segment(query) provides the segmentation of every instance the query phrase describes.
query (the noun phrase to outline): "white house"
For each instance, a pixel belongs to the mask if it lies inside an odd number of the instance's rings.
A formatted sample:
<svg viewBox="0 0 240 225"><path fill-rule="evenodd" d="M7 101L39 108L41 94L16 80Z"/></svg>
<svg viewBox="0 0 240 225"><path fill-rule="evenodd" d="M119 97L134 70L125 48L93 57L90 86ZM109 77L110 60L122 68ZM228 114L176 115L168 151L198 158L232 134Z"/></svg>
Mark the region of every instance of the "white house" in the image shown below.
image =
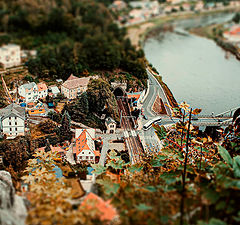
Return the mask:
<svg viewBox="0 0 240 225"><path fill-rule="evenodd" d="M4 136L5 133L8 137L9 138L13 138L19 135L24 135L25 129L25 109L14 103L13 103L2 109L0 109L0 124L1 132Z"/></svg>
<svg viewBox="0 0 240 225"><path fill-rule="evenodd" d="M76 151L77 161L79 162L83 161L94 162L96 161L97 157L100 157L100 152L95 150L95 145L94 141L95 137L95 129L89 128L91 129L76 129L75 137L76 139Z"/></svg>
<svg viewBox="0 0 240 225"><path fill-rule="evenodd" d="M38 92L38 98L46 98L46 97L48 94L48 89L46 84L44 83L39 83L37 84Z"/></svg>
<svg viewBox="0 0 240 225"><path fill-rule="evenodd" d="M1 47L0 48L0 63L4 69L9 68L15 66L17 66L21 64L20 47L19 45L11 44L7 44L9 45L5 45Z"/></svg>
<svg viewBox="0 0 240 225"><path fill-rule="evenodd" d="M115 133L116 129L116 124L117 124L115 120L114 120L110 117L108 117L107 119L106 117L105 124L107 128L106 132L107 134L111 134Z"/></svg>
<svg viewBox="0 0 240 225"><path fill-rule="evenodd" d="M34 101L38 100L39 96L38 89L38 87L35 82L30 82L32 83L27 83L22 85L18 88L18 92L22 99L26 101L26 103L30 102L34 102Z"/></svg>
<svg viewBox="0 0 240 225"><path fill-rule="evenodd" d="M53 97L57 97L57 96L60 92L59 88L56 86L50 86L49 89L49 95Z"/></svg>

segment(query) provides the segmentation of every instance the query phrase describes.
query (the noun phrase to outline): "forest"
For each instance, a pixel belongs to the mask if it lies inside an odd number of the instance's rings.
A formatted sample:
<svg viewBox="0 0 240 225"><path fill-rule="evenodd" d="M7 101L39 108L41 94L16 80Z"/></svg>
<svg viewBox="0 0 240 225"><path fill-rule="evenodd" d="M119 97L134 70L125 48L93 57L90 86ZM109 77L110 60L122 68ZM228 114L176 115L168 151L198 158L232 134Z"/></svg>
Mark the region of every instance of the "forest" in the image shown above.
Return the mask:
<svg viewBox="0 0 240 225"><path fill-rule="evenodd" d="M31 73L41 78L53 79L60 78L65 79L72 73L80 77L84 72L111 71L118 69L131 73L136 77L141 80L147 77L144 64L144 54L142 50L136 50L129 40L125 38L126 32L125 28L121 29L114 23L112 14L104 4L91 0L42 0L36 1L32 0L20 0L18 1L0 0L0 45L10 43L20 44L22 49L36 49L38 52L37 58L30 60L26 63Z"/></svg>

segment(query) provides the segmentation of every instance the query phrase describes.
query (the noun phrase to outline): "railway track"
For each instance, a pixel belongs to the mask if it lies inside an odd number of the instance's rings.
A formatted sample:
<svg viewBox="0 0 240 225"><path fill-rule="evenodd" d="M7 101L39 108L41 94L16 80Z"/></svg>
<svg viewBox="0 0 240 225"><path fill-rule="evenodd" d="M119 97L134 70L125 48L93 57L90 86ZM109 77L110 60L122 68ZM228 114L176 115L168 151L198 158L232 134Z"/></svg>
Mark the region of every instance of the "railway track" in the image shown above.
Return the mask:
<svg viewBox="0 0 240 225"><path fill-rule="evenodd" d="M135 127L135 122L132 116L131 115L129 106L127 100L123 98L119 97L117 100L119 111L119 112L121 116L121 126L124 130L124 134L129 152L131 158L133 163L136 163L140 161L141 154L143 153L143 148L140 140L138 135L136 134Z"/></svg>

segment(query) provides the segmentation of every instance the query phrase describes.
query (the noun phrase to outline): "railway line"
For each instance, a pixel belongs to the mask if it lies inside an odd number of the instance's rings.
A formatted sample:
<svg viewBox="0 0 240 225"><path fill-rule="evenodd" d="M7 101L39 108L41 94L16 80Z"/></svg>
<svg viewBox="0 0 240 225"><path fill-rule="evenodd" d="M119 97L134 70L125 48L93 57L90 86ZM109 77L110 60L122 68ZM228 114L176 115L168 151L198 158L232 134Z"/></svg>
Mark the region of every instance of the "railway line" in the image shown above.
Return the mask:
<svg viewBox="0 0 240 225"><path fill-rule="evenodd" d="M135 130L135 123L134 119L131 115L129 106L127 100L124 98L118 97L117 100L119 111L119 112L121 119L120 124L121 122L121 126L124 130L124 134L127 146L127 147L129 150L130 157L132 161L132 163L136 163L140 161L141 155L143 152L143 147L141 143L140 139Z"/></svg>

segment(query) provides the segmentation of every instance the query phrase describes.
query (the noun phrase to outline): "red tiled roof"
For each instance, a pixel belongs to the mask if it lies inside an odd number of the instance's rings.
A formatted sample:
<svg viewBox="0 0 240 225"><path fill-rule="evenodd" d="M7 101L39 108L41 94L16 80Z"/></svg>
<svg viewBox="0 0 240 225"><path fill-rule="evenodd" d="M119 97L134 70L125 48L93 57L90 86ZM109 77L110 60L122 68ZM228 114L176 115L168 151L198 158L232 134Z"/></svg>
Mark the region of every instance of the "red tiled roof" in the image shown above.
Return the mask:
<svg viewBox="0 0 240 225"><path fill-rule="evenodd" d="M96 208L99 210L100 214L100 220L103 221L111 221L115 218L117 217L117 212L115 208L110 204L110 202L105 201L101 198L93 193L90 192L85 198L82 203L81 205L86 207L86 208L90 210L94 208ZM93 206L92 206L90 202L93 202Z"/></svg>
<svg viewBox="0 0 240 225"><path fill-rule="evenodd" d="M42 91L47 90L47 85L44 83L39 83L38 85L37 83L38 91Z"/></svg>
<svg viewBox="0 0 240 225"><path fill-rule="evenodd" d="M232 35L238 35L236 34L240 35L240 27L236 27L236 28L230 31L229 33Z"/></svg>

